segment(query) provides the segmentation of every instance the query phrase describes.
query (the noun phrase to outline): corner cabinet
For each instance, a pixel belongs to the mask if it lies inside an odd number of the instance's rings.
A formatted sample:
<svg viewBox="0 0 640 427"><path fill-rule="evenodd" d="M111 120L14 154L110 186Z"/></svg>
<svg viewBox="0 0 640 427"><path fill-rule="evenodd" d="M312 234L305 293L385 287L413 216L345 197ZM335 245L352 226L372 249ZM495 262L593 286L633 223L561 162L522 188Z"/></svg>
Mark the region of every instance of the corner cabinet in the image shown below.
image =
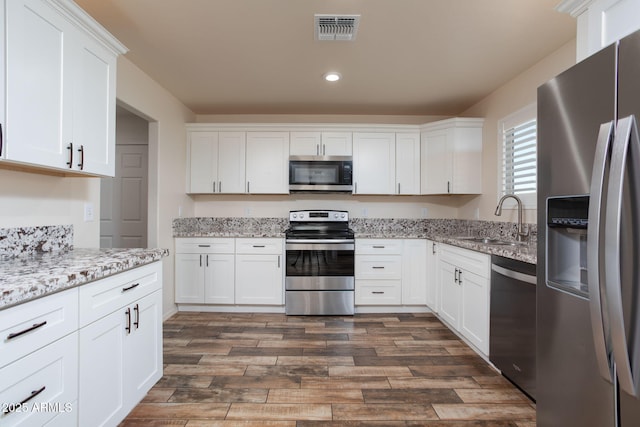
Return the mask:
<svg viewBox="0 0 640 427"><path fill-rule="evenodd" d="M485 254L466 249L440 244L440 249L438 265L438 276L440 296L439 315L444 321L457 331L484 354L489 355L489 315L490 293L490 256Z"/></svg>
<svg viewBox="0 0 640 427"><path fill-rule="evenodd" d="M115 92L117 56L126 52L126 48L93 21L71 0L9 0L1 3L5 8L4 31L6 104L4 134L0 155L6 160L29 165L82 174L113 176L115 171Z"/></svg>
<svg viewBox="0 0 640 427"><path fill-rule="evenodd" d="M472 118L454 118L423 125L421 132L421 194L482 194L482 130L484 119Z"/></svg>

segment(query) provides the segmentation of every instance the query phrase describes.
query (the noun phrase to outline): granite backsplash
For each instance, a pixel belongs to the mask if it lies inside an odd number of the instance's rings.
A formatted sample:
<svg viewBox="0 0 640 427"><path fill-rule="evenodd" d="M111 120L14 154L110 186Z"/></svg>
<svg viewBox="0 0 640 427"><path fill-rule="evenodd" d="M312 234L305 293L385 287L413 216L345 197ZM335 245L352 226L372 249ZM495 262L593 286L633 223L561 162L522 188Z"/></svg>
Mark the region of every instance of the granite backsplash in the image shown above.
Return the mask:
<svg viewBox="0 0 640 427"><path fill-rule="evenodd" d="M38 226L30 227L0 228L0 258L9 258L18 256L63 250L68 250L73 249L73 225L55 225L53 226Z"/></svg>

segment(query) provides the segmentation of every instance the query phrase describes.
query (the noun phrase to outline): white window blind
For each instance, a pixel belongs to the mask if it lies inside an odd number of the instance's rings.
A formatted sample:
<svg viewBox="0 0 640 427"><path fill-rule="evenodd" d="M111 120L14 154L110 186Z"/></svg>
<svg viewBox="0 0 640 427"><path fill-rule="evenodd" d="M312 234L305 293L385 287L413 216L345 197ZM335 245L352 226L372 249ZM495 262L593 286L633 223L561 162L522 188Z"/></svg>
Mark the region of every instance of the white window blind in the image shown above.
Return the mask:
<svg viewBox="0 0 640 427"><path fill-rule="evenodd" d="M536 208L537 180L537 121L535 115L535 108L529 107L501 121L502 139L502 154L501 195L508 194L514 194L520 197L527 208Z"/></svg>

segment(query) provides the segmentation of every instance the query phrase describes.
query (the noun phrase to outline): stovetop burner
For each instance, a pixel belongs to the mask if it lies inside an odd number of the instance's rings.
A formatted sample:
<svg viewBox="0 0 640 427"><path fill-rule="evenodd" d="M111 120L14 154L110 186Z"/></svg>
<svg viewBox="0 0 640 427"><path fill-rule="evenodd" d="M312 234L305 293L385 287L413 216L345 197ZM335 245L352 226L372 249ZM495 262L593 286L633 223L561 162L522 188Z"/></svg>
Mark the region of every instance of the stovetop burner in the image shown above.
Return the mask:
<svg viewBox="0 0 640 427"><path fill-rule="evenodd" d="M285 232L286 239L354 239L354 232L349 227L347 211L338 211L307 210L303 211L290 211L290 226Z"/></svg>

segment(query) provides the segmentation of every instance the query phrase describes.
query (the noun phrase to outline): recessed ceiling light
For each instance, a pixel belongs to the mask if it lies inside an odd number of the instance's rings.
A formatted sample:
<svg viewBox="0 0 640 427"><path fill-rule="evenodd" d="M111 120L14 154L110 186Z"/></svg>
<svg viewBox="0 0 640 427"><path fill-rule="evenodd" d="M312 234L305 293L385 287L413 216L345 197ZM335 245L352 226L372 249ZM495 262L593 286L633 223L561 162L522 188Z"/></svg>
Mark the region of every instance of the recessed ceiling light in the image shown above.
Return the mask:
<svg viewBox="0 0 640 427"><path fill-rule="evenodd" d="M341 74L336 72L329 72L324 75L324 79L327 81L331 82L335 82L341 79Z"/></svg>

